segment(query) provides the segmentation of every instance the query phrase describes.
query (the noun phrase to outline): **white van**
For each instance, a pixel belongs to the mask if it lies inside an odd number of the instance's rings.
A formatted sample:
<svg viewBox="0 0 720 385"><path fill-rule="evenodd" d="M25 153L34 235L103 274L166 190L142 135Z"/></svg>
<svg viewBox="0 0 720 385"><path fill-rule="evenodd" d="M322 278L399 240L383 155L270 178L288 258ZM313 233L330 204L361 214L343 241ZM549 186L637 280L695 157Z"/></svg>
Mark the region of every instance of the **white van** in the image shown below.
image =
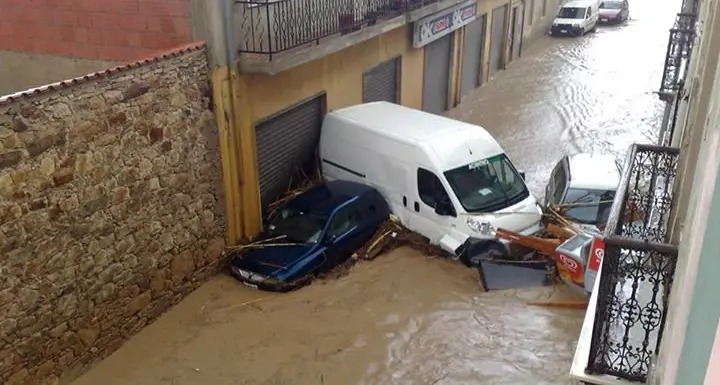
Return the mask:
<svg viewBox="0 0 720 385"><path fill-rule="evenodd" d="M366 184L376 188L386 199L391 209L406 227L426 237L433 243L463 260L469 266L476 265L479 258L507 254L507 245L495 239L495 228L503 228L526 235L535 234L541 230L542 210L524 182L524 175L517 171L504 151L489 133L481 127L387 102L375 102L348 107L328 113L323 122L320 144L323 177L327 180L348 180Z"/></svg>
<svg viewBox="0 0 720 385"><path fill-rule="evenodd" d="M596 0L579 0L577 1L571 1L561 6L559 11L552 24L550 31L550 35L564 35L581 36L588 32L595 32L599 19L599 9L600 1Z"/></svg>

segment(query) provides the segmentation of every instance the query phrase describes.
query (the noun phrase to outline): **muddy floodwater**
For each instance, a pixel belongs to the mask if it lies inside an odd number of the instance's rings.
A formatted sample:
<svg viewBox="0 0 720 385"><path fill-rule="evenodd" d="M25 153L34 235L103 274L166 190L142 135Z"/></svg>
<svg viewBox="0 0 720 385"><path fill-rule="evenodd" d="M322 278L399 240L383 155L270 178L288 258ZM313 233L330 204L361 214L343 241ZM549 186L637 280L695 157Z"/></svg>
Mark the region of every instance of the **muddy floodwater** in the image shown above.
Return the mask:
<svg viewBox="0 0 720 385"><path fill-rule="evenodd" d="M475 384L482 385L569 385L568 373L584 311L528 306L529 301L573 298L563 287L557 287L482 293L475 272L451 261L429 258L408 249L399 249L374 261L359 264L342 278L320 281L297 292L281 295L254 291L225 276L217 276L72 384L77 385L233 385L348 384L388 385ZM523 53L523 58L511 65L449 114L486 127L500 142L520 168L526 171L531 189L540 197L551 167L562 155L591 151L623 154L631 143L654 141L662 116L662 106L653 92L659 85L669 28L680 5L674 1L632 0L629 23L622 26L599 28L597 32L581 38L541 38Z"/></svg>

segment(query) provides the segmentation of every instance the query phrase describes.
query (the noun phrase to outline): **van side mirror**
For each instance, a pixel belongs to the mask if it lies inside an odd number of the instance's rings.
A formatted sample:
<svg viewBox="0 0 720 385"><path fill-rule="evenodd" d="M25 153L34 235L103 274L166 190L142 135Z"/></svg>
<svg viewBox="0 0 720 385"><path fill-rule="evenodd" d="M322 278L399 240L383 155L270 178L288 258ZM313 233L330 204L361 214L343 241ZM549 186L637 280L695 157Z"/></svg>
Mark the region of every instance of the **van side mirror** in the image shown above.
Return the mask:
<svg viewBox="0 0 720 385"><path fill-rule="evenodd" d="M438 215L443 216L449 216L453 214L453 208L451 202L447 199L439 199L436 203L435 209L435 213Z"/></svg>
<svg viewBox="0 0 720 385"><path fill-rule="evenodd" d="M524 182L526 178L526 173L525 171L521 171L520 173L519 171L520 177L521 177Z"/></svg>

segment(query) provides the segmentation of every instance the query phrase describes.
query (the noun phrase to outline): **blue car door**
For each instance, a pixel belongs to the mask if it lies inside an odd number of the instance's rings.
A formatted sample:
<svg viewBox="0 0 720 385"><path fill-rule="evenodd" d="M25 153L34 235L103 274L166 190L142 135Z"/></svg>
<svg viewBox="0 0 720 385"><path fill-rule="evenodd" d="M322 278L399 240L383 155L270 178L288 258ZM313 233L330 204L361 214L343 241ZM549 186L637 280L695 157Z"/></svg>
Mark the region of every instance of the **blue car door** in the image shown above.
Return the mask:
<svg viewBox="0 0 720 385"><path fill-rule="evenodd" d="M342 263L350 257L356 249L362 247L363 240L358 236L362 229L360 213L355 205L351 204L340 209L331 218L328 230L325 236L326 252L327 264L326 269L330 269Z"/></svg>

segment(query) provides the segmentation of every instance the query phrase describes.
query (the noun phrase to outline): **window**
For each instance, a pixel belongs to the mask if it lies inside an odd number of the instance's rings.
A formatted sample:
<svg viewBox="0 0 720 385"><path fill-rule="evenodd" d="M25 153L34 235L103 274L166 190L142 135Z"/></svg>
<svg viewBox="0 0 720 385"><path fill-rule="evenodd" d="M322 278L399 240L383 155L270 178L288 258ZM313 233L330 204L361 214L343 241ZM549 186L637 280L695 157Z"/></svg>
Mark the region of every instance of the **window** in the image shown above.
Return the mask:
<svg viewBox="0 0 720 385"><path fill-rule="evenodd" d="M317 243L324 227L327 222L327 218L321 214L313 212L306 212L291 208L282 208L270 221L266 231L270 236L277 237L282 237L290 242L305 243Z"/></svg>
<svg viewBox="0 0 720 385"><path fill-rule="evenodd" d="M328 236L333 237L333 236L337 237L342 235L346 233L350 230L357 225L360 219L360 214L355 207L345 207L338 212L333 218L328 232Z"/></svg>
<svg viewBox="0 0 720 385"><path fill-rule="evenodd" d="M576 222L584 224L595 225L606 224L616 191L610 190L605 191L599 190L581 189L569 188L563 204L575 204L566 209L564 215L568 218Z"/></svg>
<svg viewBox="0 0 720 385"><path fill-rule="evenodd" d="M542 0L542 14L541 12L542 17L545 17L547 14L547 0Z"/></svg>
<svg viewBox="0 0 720 385"><path fill-rule="evenodd" d="M552 202L556 204L560 203L562 200L567 180L567 176L564 165L566 160L564 158L556 167L553 173L553 181L554 189L553 193Z"/></svg>
<svg viewBox="0 0 720 385"><path fill-rule="evenodd" d="M567 19L581 19L585 18L586 10L585 8L571 7L562 7L558 15L558 18Z"/></svg>
<svg viewBox="0 0 720 385"><path fill-rule="evenodd" d="M418 168L417 174L418 192L421 200L427 205L435 209L438 200L445 199L449 199L449 197L439 178L432 172L422 168Z"/></svg>
<svg viewBox="0 0 720 385"><path fill-rule="evenodd" d="M448 171L444 173L453 191L463 207L469 212L493 212L516 204L528 197L529 193L522 178L504 153L489 158L480 160Z"/></svg>
<svg viewBox="0 0 720 385"><path fill-rule="evenodd" d="M605 1L600 5L600 9L622 9L624 5L624 2L618 1L608 0L610 1Z"/></svg>
<svg viewBox="0 0 720 385"><path fill-rule="evenodd" d="M587 19L589 19L591 14L592 14L591 8L589 6L586 10L585 17Z"/></svg>

